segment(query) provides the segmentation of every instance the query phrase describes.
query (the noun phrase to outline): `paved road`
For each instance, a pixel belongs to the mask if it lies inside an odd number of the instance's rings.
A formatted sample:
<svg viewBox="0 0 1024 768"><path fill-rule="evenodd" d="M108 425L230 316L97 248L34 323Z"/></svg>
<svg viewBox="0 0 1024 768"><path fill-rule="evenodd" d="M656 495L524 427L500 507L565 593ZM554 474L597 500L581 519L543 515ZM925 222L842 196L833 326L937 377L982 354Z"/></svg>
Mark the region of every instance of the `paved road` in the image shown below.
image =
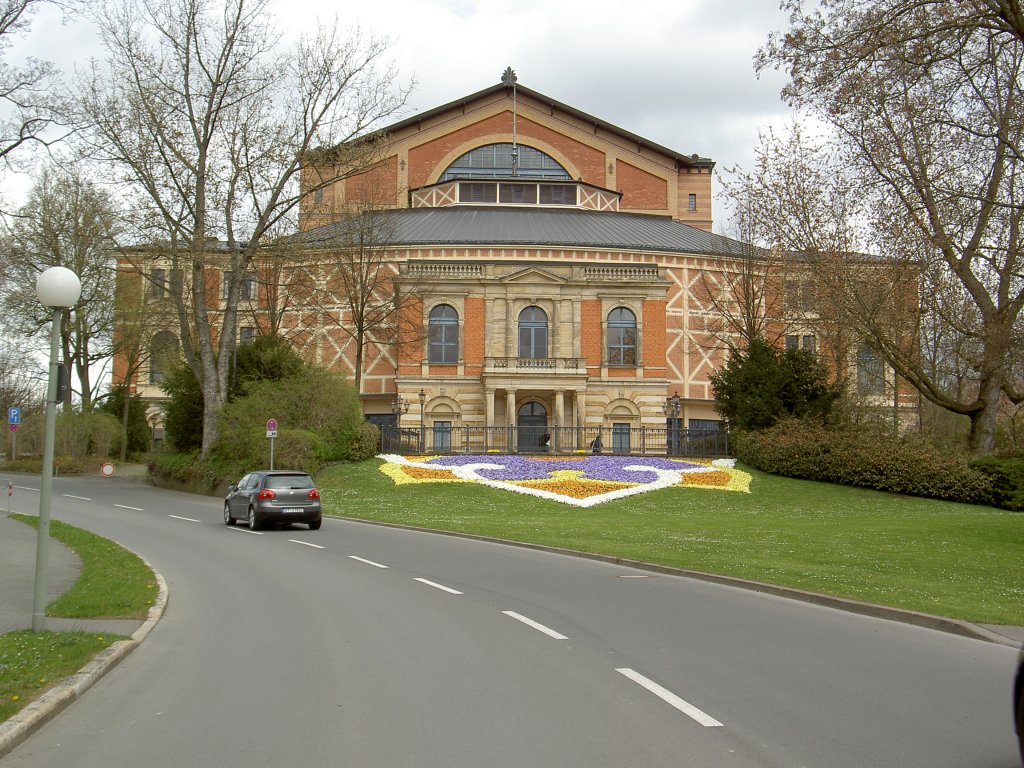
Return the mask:
<svg viewBox="0 0 1024 768"><path fill-rule="evenodd" d="M171 598L164 618L140 649L43 730L1 761L1 767L74 765L78 768L217 766L706 766L710 768L919 766L931 768L1017 768L1008 697L1015 652L1010 648L687 579L644 574L617 566L486 543L328 520L318 533L297 528L256 534L223 526L219 501L96 479L57 479L54 516L119 541L152 562L168 581ZM36 497L21 493L31 510Z"/></svg>

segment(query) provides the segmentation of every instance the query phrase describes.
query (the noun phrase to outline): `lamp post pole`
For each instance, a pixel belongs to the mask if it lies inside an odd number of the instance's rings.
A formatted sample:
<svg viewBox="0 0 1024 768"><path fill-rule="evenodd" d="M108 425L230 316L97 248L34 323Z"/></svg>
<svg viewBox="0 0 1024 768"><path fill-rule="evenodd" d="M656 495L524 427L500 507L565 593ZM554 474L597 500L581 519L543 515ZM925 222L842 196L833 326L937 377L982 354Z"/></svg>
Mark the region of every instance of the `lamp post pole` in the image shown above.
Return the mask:
<svg viewBox="0 0 1024 768"><path fill-rule="evenodd" d="M420 454L425 453L425 406L426 394L422 387L418 394L420 409Z"/></svg>
<svg viewBox="0 0 1024 768"><path fill-rule="evenodd" d="M36 283L36 293L42 304L52 309L49 371L45 412L44 444L41 479L32 621L32 632L43 632L45 627L45 584L48 561L49 527L51 506L55 423L58 382L58 353L63 310L74 305L80 296L81 286L79 279L72 271L62 267L52 267L41 274Z"/></svg>
<svg viewBox="0 0 1024 768"><path fill-rule="evenodd" d="M680 453L678 419L680 411L680 399L677 391L670 397L666 398L664 409L666 414L671 420L669 431L669 443L667 453L672 454L676 454Z"/></svg>

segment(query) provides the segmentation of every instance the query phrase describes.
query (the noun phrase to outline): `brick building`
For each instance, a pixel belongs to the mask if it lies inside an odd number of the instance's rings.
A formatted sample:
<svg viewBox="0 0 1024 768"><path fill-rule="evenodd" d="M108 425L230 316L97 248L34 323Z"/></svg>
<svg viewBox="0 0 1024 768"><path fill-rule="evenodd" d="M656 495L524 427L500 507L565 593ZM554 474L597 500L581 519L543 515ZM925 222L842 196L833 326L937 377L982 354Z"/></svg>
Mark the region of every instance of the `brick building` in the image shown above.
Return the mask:
<svg viewBox="0 0 1024 768"><path fill-rule="evenodd" d="M326 153L303 169L304 197L297 240L305 255L288 274L269 281L256 274L240 324L240 342L267 328L272 307L281 310L273 323L317 364L353 375L357 346L350 331L351 313L333 270L335 244L344 239L372 194L375 213L386 219L384 266L403 301L390 327L369 330L363 350L360 391L367 417L380 424L417 429L425 448L523 448L539 434L554 434L560 448L577 447L600 429L609 448L632 451L645 436L661 434L662 451L675 430L718 428L709 380L725 355L709 321L721 308L700 287L715 282L749 251L741 243L712 233L712 159L670 150L518 84L509 70L504 82L387 127L379 160L370 171L328 185L321 182L336 175ZM313 294L315 285L317 311L306 311L302 297ZM286 309L278 299L282 286L290 295ZM802 344L813 343L812 331L802 332Z"/></svg>

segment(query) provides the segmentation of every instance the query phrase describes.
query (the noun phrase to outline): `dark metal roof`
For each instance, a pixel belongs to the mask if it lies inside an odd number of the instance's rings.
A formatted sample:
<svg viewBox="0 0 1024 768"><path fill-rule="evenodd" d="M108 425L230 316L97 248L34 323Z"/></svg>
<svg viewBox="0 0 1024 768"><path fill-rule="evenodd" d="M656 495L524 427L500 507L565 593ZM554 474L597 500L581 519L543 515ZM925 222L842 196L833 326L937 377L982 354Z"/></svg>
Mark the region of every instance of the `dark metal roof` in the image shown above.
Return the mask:
<svg viewBox="0 0 1024 768"><path fill-rule="evenodd" d="M396 246L471 246L585 248L715 255L744 255L746 246L739 241L704 231L664 216L558 209L503 207L463 207L398 209L388 212L390 242ZM296 239L307 244L329 248L334 237L343 239L347 226L344 221L299 233Z"/></svg>

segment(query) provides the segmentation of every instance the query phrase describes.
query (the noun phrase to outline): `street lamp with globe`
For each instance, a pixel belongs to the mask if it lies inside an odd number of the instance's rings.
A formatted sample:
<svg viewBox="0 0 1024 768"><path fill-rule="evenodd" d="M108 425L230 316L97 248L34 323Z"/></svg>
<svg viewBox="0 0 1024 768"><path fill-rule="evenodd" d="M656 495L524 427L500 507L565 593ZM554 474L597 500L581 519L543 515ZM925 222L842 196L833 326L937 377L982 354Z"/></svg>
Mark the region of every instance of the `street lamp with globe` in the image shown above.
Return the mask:
<svg viewBox="0 0 1024 768"><path fill-rule="evenodd" d="M40 274L36 283L36 294L41 303L52 310L48 385L45 412L44 446L41 479L32 621L32 632L44 632L45 616L45 581L48 557L49 529L54 453L54 439L59 370L58 355L63 312L76 304L81 294L81 283L79 277L69 269L62 267L51 267Z"/></svg>

